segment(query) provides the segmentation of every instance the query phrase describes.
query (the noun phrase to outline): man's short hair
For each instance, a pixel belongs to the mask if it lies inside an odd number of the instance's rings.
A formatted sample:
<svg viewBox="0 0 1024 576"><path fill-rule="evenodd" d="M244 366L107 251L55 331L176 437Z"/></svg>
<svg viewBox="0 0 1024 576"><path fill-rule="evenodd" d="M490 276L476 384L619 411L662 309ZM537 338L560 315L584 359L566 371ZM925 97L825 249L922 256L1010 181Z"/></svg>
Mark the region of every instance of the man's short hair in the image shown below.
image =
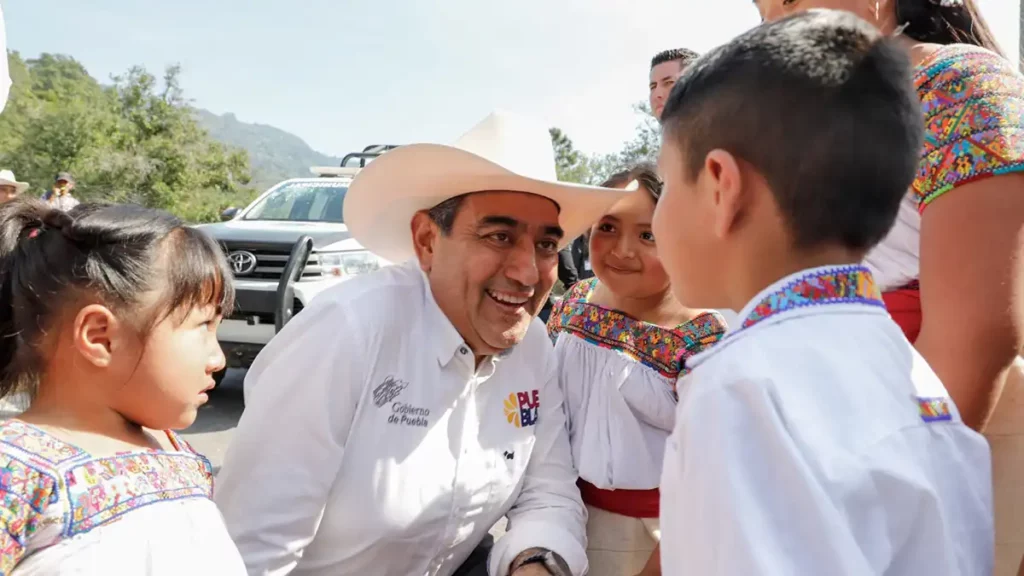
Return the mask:
<svg viewBox="0 0 1024 576"><path fill-rule="evenodd" d="M454 222L466 196L467 195L463 194L448 199L427 210L426 212L428 216L438 227L444 236L449 236L453 229Z"/></svg>
<svg viewBox="0 0 1024 576"><path fill-rule="evenodd" d="M666 140L678 145L685 159L684 173L691 181L697 177L710 150L723 149L752 166L765 178L789 227L797 249L834 244L867 251L883 239L893 225L900 205L915 175L923 143L923 114L912 83L912 67L908 56L893 37L883 37L874 27L846 11L812 10L757 27L696 61L681 77L667 101L661 119Z"/></svg>
<svg viewBox="0 0 1024 576"><path fill-rule="evenodd" d="M699 54L695 51L683 48L669 50L663 51L654 56L651 63L651 69L665 62L680 61L680 68L685 68L694 61L699 58Z"/></svg>

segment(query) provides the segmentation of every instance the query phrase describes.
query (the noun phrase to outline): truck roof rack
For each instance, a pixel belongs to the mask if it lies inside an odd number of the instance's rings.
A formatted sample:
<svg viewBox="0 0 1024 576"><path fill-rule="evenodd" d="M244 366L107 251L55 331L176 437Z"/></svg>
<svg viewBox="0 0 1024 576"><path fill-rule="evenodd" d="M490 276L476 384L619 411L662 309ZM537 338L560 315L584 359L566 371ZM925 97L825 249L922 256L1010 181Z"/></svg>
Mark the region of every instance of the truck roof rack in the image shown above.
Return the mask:
<svg viewBox="0 0 1024 576"><path fill-rule="evenodd" d="M371 145L366 147L360 152L353 152L345 155L340 163L340 167L346 168L349 161L355 159L359 160L358 168L364 168L367 160L371 160L381 155L400 146L396 145Z"/></svg>
<svg viewBox="0 0 1024 576"><path fill-rule="evenodd" d="M321 178L340 177L344 177L353 178L358 172L360 168L352 167L346 167L346 168L331 166L314 166L310 168L310 172L314 175Z"/></svg>

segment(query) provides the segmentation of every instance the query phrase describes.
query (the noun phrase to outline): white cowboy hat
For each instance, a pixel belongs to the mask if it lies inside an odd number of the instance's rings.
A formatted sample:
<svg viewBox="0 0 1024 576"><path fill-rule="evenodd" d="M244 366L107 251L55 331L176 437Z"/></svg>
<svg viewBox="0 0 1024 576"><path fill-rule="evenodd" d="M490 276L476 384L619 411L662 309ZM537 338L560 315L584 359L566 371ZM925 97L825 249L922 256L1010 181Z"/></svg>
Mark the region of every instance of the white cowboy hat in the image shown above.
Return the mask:
<svg viewBox="0 0 1024 576"><path fill-rule="evenodd" d="M11 170L0 170L0 186L6 185L7 186L14 186L18 194L20 194L30 187L30 184L26 182L18 182Z"/></svg>
<svg viewBox="0 0 1024 576"><path fill-rule="evenodd" d="M403 262L414 255L410 223L415 214L456 196L483 191L514 191L535 194L552 200L560 207L559 224L564 231L563 247L587 230L618 200L630 190L614 189L557 182L553 150L549 132L544 126L522 117L499 111L490 115L458 139L454 145L416 144L399 147L376 158L358 173L351 184L344 200L344 221L355 240L368 250L391 262Z"/></svg>

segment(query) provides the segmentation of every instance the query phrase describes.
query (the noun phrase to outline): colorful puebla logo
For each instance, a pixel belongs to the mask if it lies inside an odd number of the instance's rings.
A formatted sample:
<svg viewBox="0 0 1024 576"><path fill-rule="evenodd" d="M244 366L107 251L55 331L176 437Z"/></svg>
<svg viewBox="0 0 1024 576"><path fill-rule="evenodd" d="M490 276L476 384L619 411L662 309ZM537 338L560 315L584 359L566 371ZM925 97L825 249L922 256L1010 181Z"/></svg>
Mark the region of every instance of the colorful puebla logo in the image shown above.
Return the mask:
<svg viewBox="0 0 1024 576"><path fill-rule="evenodd" d="M534 389L530 392L525 392L511 393L504 401L504 411L507 421L518 428L532 426L537 423L539 411L539 390Z"/></svg>
<svg viewBox="0 0 1024 576"><path fill-rule="evenodd" d="M949 421L953 419L947 399L940 397L936 398L918 397L917 401L921 418L925 422Z"/></svg>

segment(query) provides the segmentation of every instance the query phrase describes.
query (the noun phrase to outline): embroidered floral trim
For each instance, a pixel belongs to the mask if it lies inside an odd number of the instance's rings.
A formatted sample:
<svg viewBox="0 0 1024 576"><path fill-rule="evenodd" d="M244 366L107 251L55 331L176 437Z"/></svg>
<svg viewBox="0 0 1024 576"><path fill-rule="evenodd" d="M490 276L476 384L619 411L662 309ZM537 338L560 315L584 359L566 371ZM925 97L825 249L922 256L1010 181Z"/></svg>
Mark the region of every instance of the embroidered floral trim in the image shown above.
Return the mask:
<svg viewBox="0 0 1024 576"><path fill-rule="evenodd" d="M834 304L864 304L884 308L884 301L872 275L867 268L860 266L851 266L839 268L827 268L814 271L799 278L763 297L743 321L740 329L745 329L771 317L787 311L805 307Z"/></svg>
<svg viewBox="0 0 1024 576"><path fill-rule="evenodd" d="M724 320L716 313L705 313L674 329L670 329L637 320L620 312L589 303L587 299L596 284L596 277L577 283L553 311L548 324L549 333L554 340L560 332L568 333L601 347L616 351L655 370L662 375L671 378L686 374L684 360L717 342L723 337L726 331Z"/></svg>
<svg viewBox="0 0 1024 576"><path fill-rule="evenodd" d="M213 469L206 458L194 453L153 451L128 452L107 458L96 458L40 429L17 420L9 420L0 424L0 561L0 575L11 573L26 552L52 545L59 541L116 520L128 512L153 503L193 498L212 499ZM176 435L168 434L181 445L188 445Z"/></svg>
<svg viewBox="0 0 1024 576"><path fill-rule="evenodd" d="M158 502L190 498L212 498L212 468L208 460L185 454L161 453L135 453L109 458L93 460L76 466L67 472L65 476L72 512L68 535L84 533L140 507Z"/></svg>
<svg viewBox="0 0 1024 576"><path fill-rule="evenodd" d="M69 461L84 454L80 449L62 441L40 429L17 420L9 420L0 427L0 443L8 444L51 465L56 466Z"/></svg>
<svg viewBox="0 0 1024 576"><path fill-rule="evenodd" d="M58 500L57 478L42 471L8 454L1 454L0 459L0 525L4 529L0 533L0 574L10 574L23 555L29 539L37 532L44 517L45 508Z"/></svg>
<svg viewBox="0 0 1024 576"><path fill-rule="evenodd" d="M925 143L919 169L912 187L921 212L935 198L958 186L980 178L1024 170L1024 78L1004 59L980 48L968 46L950 46L942 49L937 56L919 69L915 81L925 117Z"/></svg>

